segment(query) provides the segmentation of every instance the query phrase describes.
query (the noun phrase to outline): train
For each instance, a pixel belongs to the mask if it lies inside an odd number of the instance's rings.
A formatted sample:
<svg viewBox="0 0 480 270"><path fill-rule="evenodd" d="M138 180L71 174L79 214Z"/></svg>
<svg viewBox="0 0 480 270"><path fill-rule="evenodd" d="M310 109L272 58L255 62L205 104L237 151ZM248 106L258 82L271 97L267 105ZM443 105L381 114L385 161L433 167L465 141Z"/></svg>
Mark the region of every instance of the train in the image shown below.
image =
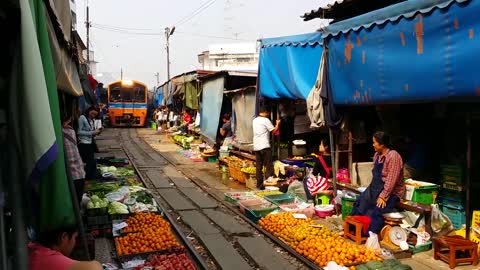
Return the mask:
<svg viewBox="0 0 480 270"><path fill-rule="evenodd" d="M141 127L145 126L147 118L148 100L148 89L147 85L141 82L133 80L120 80L111 83L107 86L108 110L109 119L111 127Z"/></svg>

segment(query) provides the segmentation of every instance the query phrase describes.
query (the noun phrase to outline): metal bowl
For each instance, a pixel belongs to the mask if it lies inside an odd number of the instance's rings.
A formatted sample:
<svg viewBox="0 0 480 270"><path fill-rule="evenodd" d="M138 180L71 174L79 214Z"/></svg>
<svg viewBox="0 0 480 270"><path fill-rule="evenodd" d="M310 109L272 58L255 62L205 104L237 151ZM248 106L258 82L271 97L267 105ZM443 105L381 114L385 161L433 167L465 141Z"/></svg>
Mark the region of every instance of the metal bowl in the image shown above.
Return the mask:
<svg viewBox="0 0 480 270"><path fill-rule="evenodd" d="M399 221L406 217L402 214L398 212L393 212L391 213L387 213L383 214L384 218L396 221Z"/></svg>

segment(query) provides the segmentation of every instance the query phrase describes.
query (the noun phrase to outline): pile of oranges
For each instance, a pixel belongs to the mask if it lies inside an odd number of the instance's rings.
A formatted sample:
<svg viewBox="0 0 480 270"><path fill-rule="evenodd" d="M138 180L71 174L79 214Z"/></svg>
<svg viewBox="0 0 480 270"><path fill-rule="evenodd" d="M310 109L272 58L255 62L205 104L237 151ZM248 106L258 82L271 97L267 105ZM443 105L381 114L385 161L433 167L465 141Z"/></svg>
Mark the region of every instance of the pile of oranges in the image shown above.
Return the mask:
<svg viewBox="0 0 480 270"><path fill-rule="evenodd" d="M119 256L149 252L181 247L181 246L175 238L170 228L170 224L157 214L151 213L137 213L125 222L129 225L123 229L121 233L128 233L127 235L115 238L116 249Z"/></svg>
<svg viewBox="0 0 480 270"><path fill-rule="evenodd" d="M373 260L382 260L375 255L374 251L347 241L340 235L331 231L326 227L317 225L311 226L317 223L310 219L295 219L292 214L288 213L272 214L268 215L259 221L259 225L263 228L276 236L293 248L297 252L323 268L328 262L333 261L340 265L350 265L364 263ZM349 269L356 269L352 265Z"/></svg>
<svg viewBox="0 0 480 270"><path fill-rule="evenodd" d="M263 218L259 220L259 225L264 229L269 232L278 237L283 230L287 228L292 227L303 224L316 224L313 220L309 218L305 219L299 219L295 218L291 212L286 212L284 213L270 214Z"/></svg>

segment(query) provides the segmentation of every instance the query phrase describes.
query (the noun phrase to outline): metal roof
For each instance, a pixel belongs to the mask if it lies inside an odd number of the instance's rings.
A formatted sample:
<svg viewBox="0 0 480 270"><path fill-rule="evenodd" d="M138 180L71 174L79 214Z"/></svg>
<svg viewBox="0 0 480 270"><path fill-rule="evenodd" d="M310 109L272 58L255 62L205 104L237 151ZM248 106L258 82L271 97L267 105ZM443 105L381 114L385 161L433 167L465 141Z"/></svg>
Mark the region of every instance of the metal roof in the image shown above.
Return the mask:
<svg viewBox="0 0 480 270"><path fill-rule="evenodd" d="M354 17L398 3L407 0L377 0L373 1L351 0L334 0L327 3L315 10L305 13L302 17L304 21L308 21L316 18L325 19L332 19L335 21L339 21Z"/></svg>

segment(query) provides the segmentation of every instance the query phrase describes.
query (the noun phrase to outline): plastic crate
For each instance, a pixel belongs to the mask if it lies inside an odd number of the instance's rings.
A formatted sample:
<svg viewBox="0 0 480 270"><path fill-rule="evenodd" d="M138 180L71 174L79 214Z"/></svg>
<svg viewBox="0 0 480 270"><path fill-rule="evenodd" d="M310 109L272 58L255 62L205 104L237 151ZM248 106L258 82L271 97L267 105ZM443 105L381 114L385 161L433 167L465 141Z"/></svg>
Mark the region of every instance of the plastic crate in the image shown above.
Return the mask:
<svg viewBox="0 0 480 270"><path fill-rule="evenodd" d="M219 158L228 157L229 157L229 153L231 153L227 150L228 151L224 151L220 150L219 153Z"/></svg>
<svg viewBox="0 0 480 270"><path fill-rule="evenodd" d="M239 201L253 199L259 198L252 192L226 192L228 193L224 193L224 197L225 201L229 202L235 205L239 205Z"/></svg>
<svg viewBox="0 0 480 270"><path fill-rule="evenodd" d="M462 167L457 165L442 165L440 169L441 179L442 183L447 182L456 184L461 185L463 184L463 174Z"/></svg>
<svg viewBox="0 0 480 270"><path fill-rule="evenodd" d="M291 203L295 202L296 201L301 201L297 197L293 195L288 193L283 193L285 194L269 195L265 196L264 198L268 201L276 205Z"/></svg>
<svg viewBox="0 0 480 270"><path fill-rule="evenodd" d="M406 180L406 189L405 200L409 200L423 204L432 204L434 201L434 194L438 194L439 187L432 183L418 181L412 180ZM415 184L421 186L414 186L410 184Z"/></svg>
<svg viewBox="0 0 480 270"><path fill-rule="evenodd" d="M264 199L254 199L250 200L239 201L240 211L244 214L249 211L253 213L257 216L263 217L264 216L272 211L277 209L277 206Z"/></svg>
<svg viewBox="0 0 480 270"><path fill-rule="evenodd" d="M429 241L428 242L422 245L417 246L413 245L409 245L409 247L413 252L413 254L417 254L418 253L427 251L431 249L432 247L432 243L433 242Z"/></svg>
<svg viewBox="0 0 480 270"><path fill-rule="evenodd" d="M344 218L348 216L349 216L353 208L354 203L356 199L357 198L354 198L342 197L342 220L346 219Z"/></svg>
<svg viewBox="0 0 480 270"><path fill-rule="evenodd" d="M450 182L444 182L443 184L442 182L442 187L445 189L457 191L461 192L464 191L464 187L463 184L461 184Z"/></svg>
<svg viewBox="0 0 480 270"><path fill-rule="evenodd" d="M443 213L449 217L452 223L453 227L457 230L463 227L461 226L466 223L466 218L465 211L462 205L455 204L451 203L442 203L441 205L441 209Z"/></svg>

